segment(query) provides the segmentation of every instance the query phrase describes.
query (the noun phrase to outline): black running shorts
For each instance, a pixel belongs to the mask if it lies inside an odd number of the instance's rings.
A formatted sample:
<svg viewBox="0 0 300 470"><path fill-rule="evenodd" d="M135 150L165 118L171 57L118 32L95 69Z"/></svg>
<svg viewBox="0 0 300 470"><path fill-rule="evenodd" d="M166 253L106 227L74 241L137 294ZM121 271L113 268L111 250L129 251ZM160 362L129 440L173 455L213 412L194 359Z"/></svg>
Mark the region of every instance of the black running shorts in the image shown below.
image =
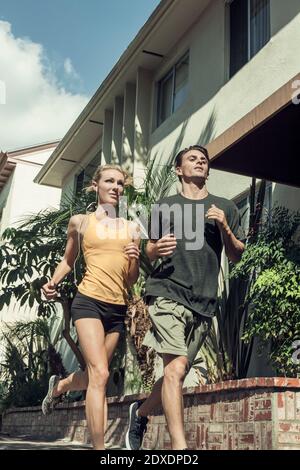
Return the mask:
<svg viewBox="0 0 300 470"><path fill-rule="evenodd" d="M113 304L104 302L82 294L77 292L71 307L71 315L74 323L77 319L88 318L93 318L101 320L105 333L117 332L122 333L125 328L125 318L127 307L126 305Z"/></svg>

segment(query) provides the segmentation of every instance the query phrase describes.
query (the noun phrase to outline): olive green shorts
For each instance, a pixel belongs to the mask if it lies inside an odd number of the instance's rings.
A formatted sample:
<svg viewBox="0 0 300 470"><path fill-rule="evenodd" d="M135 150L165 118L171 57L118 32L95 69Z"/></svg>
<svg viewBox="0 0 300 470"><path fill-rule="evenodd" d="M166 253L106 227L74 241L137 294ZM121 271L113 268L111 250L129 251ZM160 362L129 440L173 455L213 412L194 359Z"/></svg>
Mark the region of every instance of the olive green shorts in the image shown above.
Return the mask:
<svg viewBox="0 0 300 470"><path fill-rule="evenodd" d="M193 312L183 305L173 300L161 297L151 297L149 304L149 313L152 324L152 328L147 333L142 344L153 349L160 355L169 354L188 357L189 367L191 367L208 333L212 319Z"/></svg>

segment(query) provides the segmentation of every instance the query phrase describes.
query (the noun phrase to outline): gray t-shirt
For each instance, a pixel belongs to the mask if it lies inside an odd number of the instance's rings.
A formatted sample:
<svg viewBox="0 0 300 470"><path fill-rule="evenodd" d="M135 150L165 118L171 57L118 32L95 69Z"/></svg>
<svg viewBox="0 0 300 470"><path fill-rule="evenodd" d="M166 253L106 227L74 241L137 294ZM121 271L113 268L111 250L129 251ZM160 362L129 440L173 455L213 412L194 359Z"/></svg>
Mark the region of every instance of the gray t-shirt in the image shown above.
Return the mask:
<svg viewBox="0 0 300 470"><path fill-rule="evenodd" d="M153 296L169 298L182 304L191 310L199 314L210 317L215 314L217 307L217 290L221 256L223 246L221 234L215 221L205 218L200 214L205 214L212 204L224 211L229 226L236 238L244 240L244 234L240 227L240 219L238 210L233 201L210 194L201 200L189 199L180 194L162 199L153 210L151 216L152 230L149 236L152 240L160 238L168 233L174 233L177 240L177 246L173 254L169 257L162 257L159 265L147 279L145 296L146 302ZM201 242L201 230L202 234L203 247L198 248L199 241ZM190 236L194 233L195 244ZM152 222L159 220L158 225ZM171 209L168 214L167 206ZM182 233L180 235L180 224Z"/></svg>

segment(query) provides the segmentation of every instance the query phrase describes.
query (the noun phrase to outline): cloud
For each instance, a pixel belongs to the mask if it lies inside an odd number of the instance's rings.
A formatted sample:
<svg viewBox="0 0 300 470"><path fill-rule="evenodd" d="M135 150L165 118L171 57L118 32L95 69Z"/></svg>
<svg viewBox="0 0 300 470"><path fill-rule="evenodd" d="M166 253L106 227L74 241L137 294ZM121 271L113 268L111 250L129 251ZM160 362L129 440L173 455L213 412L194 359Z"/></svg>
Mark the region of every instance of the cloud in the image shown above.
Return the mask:
<svg viewBox="0 0 300 470"><path fill-rule="evenodd" d="M71 78L76 79L80 79L80 78L74 67L70 58L66 58L64 62L64 69L65 73L71 77Z"/></svg>
<svg viewBox="0 0 300 470"><path fill-rule="evenodd" d="M34 43L29 38L16 38L11 32L11 24L5 21L0 21L0 79L2 94L2 103L0 100L0 149L4 151L54 140L62 138L88 101L89 97L68 91L59 81L55 72L55 65L51 64L41 44ZM72 78L80 78L73 67L71 60L67 58L64 65L65 72Z"/></svg>

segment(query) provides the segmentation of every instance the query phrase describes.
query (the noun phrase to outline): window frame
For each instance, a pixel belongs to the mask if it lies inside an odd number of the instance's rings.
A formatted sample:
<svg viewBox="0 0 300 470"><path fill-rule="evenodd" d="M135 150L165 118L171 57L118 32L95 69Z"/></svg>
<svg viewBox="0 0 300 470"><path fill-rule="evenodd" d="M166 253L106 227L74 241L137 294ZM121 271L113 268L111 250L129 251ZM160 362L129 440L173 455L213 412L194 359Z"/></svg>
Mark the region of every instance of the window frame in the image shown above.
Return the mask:
<svg viewBox="0 0 300 470"><path fill-rule="evenodd" d="M243 66L250 62L253 57L268 43L271 38L271 2L272 1L268 0L268 10L269 32L269 37L265 44L251 56L251 0L246 0L247 2L247 53L246 62L239 68L233 72L231 70L231 57L232 53L231 36L231 20L230 22L231 15L230 10L232 6L236 0L227 0L228 10L228 18L229 32L228 36L229 40L229 46L228 50L229 56L229 62L228 60L229 69L228 76L229 74L229 79L233 77Z"/></svg>
<svg viewBox="0 0 300 470"><path fill-rule="evenodd" d="M178 110L182 105L181 103L174 111L175 95L176 71L178 65L182 62L188 57L188 69L187 82L189 82L190 70L189 71L190 61L190 52L188 49L174 64L163 76L160 80L157 81L157 93L156 116L156 128L160 126L164 122ZM162 95L163 84L167 82L172 77L172 89L171 100L170 113L165 119L161 119L162 111L162 105L163 101L162 99L163 93Z"/></svg>

